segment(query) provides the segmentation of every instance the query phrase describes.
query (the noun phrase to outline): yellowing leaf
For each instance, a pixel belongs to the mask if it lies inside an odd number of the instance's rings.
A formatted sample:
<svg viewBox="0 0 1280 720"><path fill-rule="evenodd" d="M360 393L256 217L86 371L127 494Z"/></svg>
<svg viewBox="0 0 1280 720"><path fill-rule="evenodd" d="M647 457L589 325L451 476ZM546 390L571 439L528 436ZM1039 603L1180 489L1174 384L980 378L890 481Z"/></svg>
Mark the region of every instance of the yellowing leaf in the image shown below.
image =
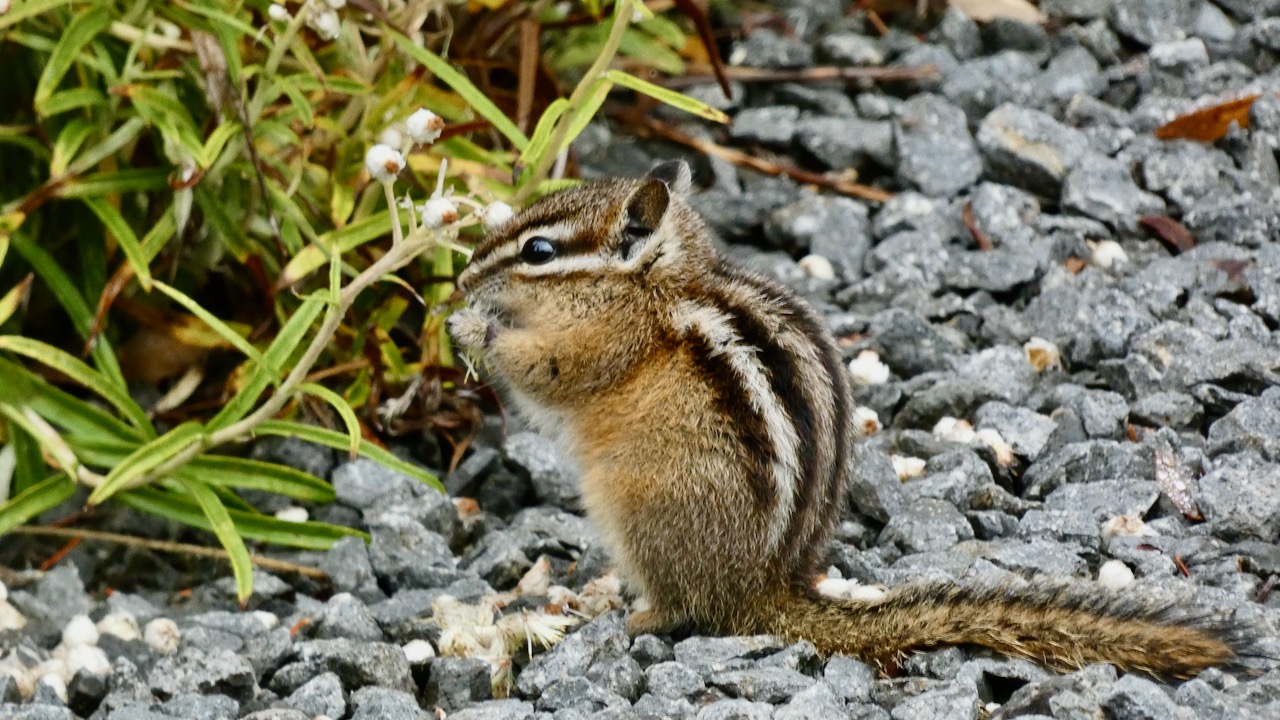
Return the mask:
<svg viewBox="0 0 1280 720"><path fill-rule="evenodd" d="M1015 20L1028 23L1044 23L1047 19L1035 6L1026 0L951 0L951 5L976 21L985 22L1000 18Z"/></svg>

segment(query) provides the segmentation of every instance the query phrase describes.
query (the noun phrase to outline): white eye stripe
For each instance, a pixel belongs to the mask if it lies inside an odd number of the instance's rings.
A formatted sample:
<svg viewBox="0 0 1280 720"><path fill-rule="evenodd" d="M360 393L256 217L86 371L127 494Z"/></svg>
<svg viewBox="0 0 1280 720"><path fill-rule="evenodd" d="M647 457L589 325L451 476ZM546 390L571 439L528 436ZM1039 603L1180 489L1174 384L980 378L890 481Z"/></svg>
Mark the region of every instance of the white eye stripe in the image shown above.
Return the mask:
<svg viewBox="0 0 1280 720"><path fill-rule="evenodd" d="M602 269L612 264L598 255L572 255L567 257L555 258L543 264L520 267L512 272L512 277L539 277Z"/></svg>

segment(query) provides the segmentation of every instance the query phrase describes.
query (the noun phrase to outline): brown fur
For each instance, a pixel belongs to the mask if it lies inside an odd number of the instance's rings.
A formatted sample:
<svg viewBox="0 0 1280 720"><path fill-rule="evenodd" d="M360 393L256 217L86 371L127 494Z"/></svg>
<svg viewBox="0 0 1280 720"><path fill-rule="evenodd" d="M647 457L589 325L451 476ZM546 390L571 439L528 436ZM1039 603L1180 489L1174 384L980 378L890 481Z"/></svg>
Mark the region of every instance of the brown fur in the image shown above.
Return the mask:
<svg viewBox="0 0 1280 720"><path fill-rule="evenodd" d="M522 213L483 243L459 282L472 304L451 319L454 335L490 367L536 427L560 438L581 469L584 506L623 574L650 604L628 621L633 634L693 626L708 633L768 633L812 641L823 654L844 653L887 665L914 649L970 642L1065 669L1097 661L1161 674L1186 675L1233 658L1233 646L1211 627L1181 620L1168 608L1085 588L1040 584L969 589L952 585L908 585L873 603L842 602L819 596L811 588L812 577L837 519L852 431L847 383L839 355L820 319L791 293L767 280L726 266L713 252L709 233L682 197L688 174L666 166L656 178L595 183L549 197ZM546 233L559 243L560 256L540 269L513 256L531 234ZM786 453L776 421L778 409L796 429L797 452ZM768 463L791 458L799 481L792 490L778 483L792 476ZM739 342L717 343L712 330L727 328ZM785 536L771 545L771 524L785 521ZM755 386L742 367L757 368ZM771 407L746 401L766 397Z"/></svg>

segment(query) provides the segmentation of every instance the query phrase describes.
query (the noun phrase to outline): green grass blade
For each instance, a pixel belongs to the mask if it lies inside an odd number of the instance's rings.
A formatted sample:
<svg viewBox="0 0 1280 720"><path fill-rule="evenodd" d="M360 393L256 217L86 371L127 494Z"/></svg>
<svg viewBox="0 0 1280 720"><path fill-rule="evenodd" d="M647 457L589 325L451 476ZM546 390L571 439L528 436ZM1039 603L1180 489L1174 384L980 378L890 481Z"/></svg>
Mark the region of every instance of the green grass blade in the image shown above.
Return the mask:
<svg viewBox="0 0 1280 720"><path fill-rule="evenodd" d="M349 457L353 459L358 456L362 435L359 421L354 411L350 405L342 396L323 386L313 383L304 383L297 388L302 392L314 395L327 402L341 417L347 430L350 441L348 449Z"/></svg>
<svg viewBox="0 0 1280 720"><path fill-rule="evenodd" d="M0 377L5 378L0 384L0 402L6 402L16 406L26 405L49 422L64 429L70 434L105 440L129 441L142 439L142 433L119 419L57 388L20 365L0 357Z"/></svg>
<svg viewBox="0 0 1280 720"><path fill-rule="evenodd" d="M611 82L651 97L671 106L701 117L722 123L728 123L729 119L726 114L698 100L673 90L655 84L618 70L608 70L604 76Z"/></svg>
<svg viewBox="0 0 1280 720"><path fill-rule="evenodd" d="M0 30L3 30L29 18L41 15L64 5L71 5L76 0L25 0L27 1L14 3L7 13L0 16Z"/></svg>
<svg viewBox="0 0 1280 720"><path fill-rule="evenodd" d="M539 119L529 143L521 156L521 161L525 166L536 167L543 157L548 152L552 134L561 117L571 108L568 100L560 98L548 105Z"/></svg>
<svg viewBox="0 0 1280 720"><path fill-rule="evenodd" d="M15 314L19 306L27 295L33 279L33 275L28 275L25 279L12 288L0 298L0 325L2 325L11 317Z"/></svg>
<svg viewBox="0 0 1280 720"><path fill-rule="evenodd" d="M367 242L390 235L391 229L391 215L389 211L384 211L360 219L347 225L342 229L324 233L312 244L304 248L291 259L282 271L278 283L278 287L288 287L313 273L328 261L329 251L325 249L336 245L340 253L345 253Z"/></svg>
<svg viewBox="0 0 1280 720"><path fill-rule="evenodd" d="M426 67L429 71L462 97L480 116L487 120L519 150L523 152L529 143L528 139L510 119L478 88L464 75L456 70L443 59L426 49L418 46L398 31L391 30L390 35L401 50Z"/></svg>
<svg viewBox="0 0 1280 720"><path fill-rule="evenodd" d="M368 539L368 534L349 528L315 522L297 523L231 509L227 511L242 537L284 546L315 550L326 550L338 539L349 535ZM201 529L211 530L208 520L195 502L181 495L152 488L139 488L118 494L118 501L134 509L163 517Z"/></svg>
<svg viewBox="0 0 1280 720"><path fill-rule="evenodd" d="M237 589L238 602L245 603L252 593L252 564L249 553L227 509L209 485L200 480L188 477L181 477L177 480L189 494L196 500L209 523L210 528L228 553Z"/></svg>
<svg viewBox="0 0 1280 720"><path fill-rule="evenodd" d="M76 483L65 474L59 473L32 486L0 505L0 536L73 497L76 491Z"/></svg>
<svg viewBox="0 0 1280 720"><path fill-rule="evenodd" d="M296 422L279 420L269 420L260 424L254 431L258 434L292 437L341 450L347 449L348 437L341 433ZM432 474L410 463L403 461L388 451L362 439L359 450L359 455L373 460L391 469L414 478L443 492L444 488L439 479Z"/></svg>
<svg viewBox="0 0 1280 720"><path fill-rule="evenodd" d="M97 505L124 489L146 473L165 462L193 444L200 442L205 430L200 423L192 421L179 425L165 434L140 446L112 469L99 487L95 488L88 499L88 504Z"/></svg>
<svg viewBox="0 0 1280 720"><path fill-rule="evenodd" d="M202 321L221 338L261 366L265 361L263 355L242 336L224 322L202 307L195 300L173 287L157 279L153 284L157 289L182 306Z"/></svg>
<svg viewBox="0 0 1280 720"><path fill-rule="evenodd" d="M589 92L582 105L573 112L568 131L562 146L554 151L558 153L571 145L596 116L598 111L605 101L613 87L613 83L601 78L595 87Z"/></svg>
<svg viewBox="0 0 1280 720"><path fill-rule="evenodd" d="M41 279L47 285L70 318L72 323L82 338L86 338L93 322L94 313L63 268L44 248L28 239L22 234L15 233L12 237L13 246L26 260ZM127 386L117 359L109 343L94 342L91 352L99 371L121 390L126 390Z"/></svg>
<svg viewBox="0 0 1280 720"><path fill-rule="evenodd" d="M57 348L34 339L21 336L0 336L0 349L15 353L32 359L69 377L86 388L98 394L112 405L125 418L148 438L156 437L154 428L146 413L129 395L107 380L103 375L70 354Z"/></svg>
<svg viewBox="0 0 1280 720"><path fill-rule="evenodd" d="M335 495L333 487L326 481L303 471L283 465L233 456L207 455L195 459L176 473L179 477L195 475L212 484L237 488L258 490L286 496L301 501L321 503L333 502Z"/></svg>
<svg viewBox="0 0 1280 720"><path fill-rule="evenodd" d="M146 291L150 292L151 278L149 264L152 256L145 252L137 236L117 208L103 196L82 198L83 202L92 210L102 222L107 230L116 238L122 251L132 267L139 283Z"/></svg>
<svg viewBox="0 0 1280 720"><path fill-rule="evenodd" d="M71 68L80 52L99 34L109 26L111 18L109 7L105 5L97 5L86 12L77 13L62 33L52 53L46 62L36 86L33 104L37 111L44 115L47 102L63 78Z"/></svg>

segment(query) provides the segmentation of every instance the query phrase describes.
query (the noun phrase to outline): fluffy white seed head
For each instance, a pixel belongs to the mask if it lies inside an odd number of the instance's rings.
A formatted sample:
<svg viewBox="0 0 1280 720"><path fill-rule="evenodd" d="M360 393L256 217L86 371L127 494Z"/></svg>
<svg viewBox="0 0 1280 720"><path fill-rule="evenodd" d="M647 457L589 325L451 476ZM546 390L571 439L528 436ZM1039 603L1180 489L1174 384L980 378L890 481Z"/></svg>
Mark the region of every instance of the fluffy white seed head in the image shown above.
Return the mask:
<svg viewBox="0 0 1280 720"><path fill-rule="evenodd" d="M1013 447L994 429L987 428L976 431L975 439L991 448L995 453L998 464L1006 467L1013 464L1015 460Z"/></svg>
<svg viewBox="0 0 1280 720"><path fill-rule="evenodd" d="M335 40L341 33L341 21L339 15L334 10L327 8L319 8L310 15L307 24L322 38L326 40Z"/></svg>
<svg viewBox="0 0 1280 720"><path fill-rule="evenodd" d="M81 614L72 618L64 628L62 634L62 643L68 648L72 648L84 646L93 646L97 644L99 637L99 633L93 621L87 615Z"/></svg>
<svg viewBox="0 0 1280 720"><path fill-rule="evenodd" d="M0 631L11 630L20 630L26 626L27 620L21 612L11 604L6 601L0 601Z"/></svg>
<svg viewBox="0 0 1280 720"><path fill-rule="evenodd" d="M926 466L926 461L920 458L896 455L890 454L890 460L895 472L900 480L905 480L921 476Z"/></svg>
<svg viewBox="0 0 1280 720"><path fill-rule="evenodd" d="M94 675L104 677L112 673L112 665L105 652L100 648L93 646L81 646L70 649L65 660L69 674L73 676L80 670L84 670Z"/></svg>
<svg viewBox="0 0 1280 720"><path fill-rule="evenodd" d="M1023 347L1029 362L1038 373L1050 369L1058 369L1062 367L1060 350L1054 343L1039 337L1032 337Z"/></svg>
<svg viewBox="0 0 1280 720"><path fill-rule="evenodd" d="M428 641L420 639L415 639L405 644L402 648L408 662L415 665L423 663L435 657L436 653L433 647Z"/></svg>
<svg viewBox="0 0 1280 720"><path fill-rule="evenodd" d="M963 444L967 444L973 441L976 436L973 426L968 421L944 415L934 426L932 433L942 439Z"/></svg>
<svg viewBox="0 0 1280 720"><path fill-rule="evenodd" d="M443 118L424 108L419 108L405 120L405 126L409 135L416 144L430 144L435 142L440 136L445 126Z"/></svg>
<svg viewBox="0 0 1280 720"><path fill-rule="evenodd" d="M1116 536L1147 537L1159 535L1156 531L1135 514L1126 514L1113 517L1103 524L1101 530L1101 535L1104 541Z"/></svg>
<svg viewBox="0 0 1280 720"><path fill-rule="evenodd" d="M405 159L401 153L388 145L380 144L375 144L367 151L365 159L365 167L376 182L385 183L392 182L405 167Z"/></svg>
<svg viewBox="0 0 1280 720"><path fill-rule="evenodd" d="M456 206L449 198L441 196L431 197L420 209L422 224L429 228L438 228L457 221L459 216Z"/></svg>
<svg viewBox="0 0 1280 720"><path fill-rule="evenodd" d="M137 640L142 636L136 618L130 613L121 611L109 614L97 623L97 629L101 636L109 634L128 641Z"/></svg>
<svg viewBox="0 0 1280 720"><path fill-rule="evenodd" d="M886 383L890 376L890 368L880 360L878 353L872 350L863 350L856 358L849 363L849 372L854 382L860 385L874 385Z"/></svg>
<svg viewBox="0 0 1280 720"><path fill-rule="evenodd" d="M853 419L854 425L860 429L863 434L868 436L877 433L882 429L882 425L875 410L864 406L857 406L853 412Z"/></svg>
<svg viewBox="0 0 1280 720"><path fill-rule="evenodd" d="M343 8L347 5L347 0L326 0L327 5L334 10L338 10Z"/></svg>
<svg viewBox="0 0 1280 720"><path fill-rule="evenodd" d="M798 261L799 266L806 274L815 279L820 280L833 280L835 277L835 270L830 260L823 256L814 254L810 254L802 258Z"/></svg>
<svg viewBox="0 0 1280 720"><path fill-rule="evenodd" d="M57 697L65 704L67 700L67 688L66 681L62 675L56 672L50 672L41 676L38 681L38 684L42 684L52 689Z"/></svg>
<svg viewBox="0 0 1280 720"><path fill-rule="evenodd" d="M8 593L7 586L2 582L0 582L0 602L7 602L8 598ZM0 0L1 3L4 0Z"/></svg>
<svg viewBox="0 0 1280 720"><path fill-rule="evenodd" d="M148 623L144 630L144 640L153 650L166 655L176 651L181 640L181 633L175 622L167 618L157 618Z"/></svg>
<svg viewBox="0 0 1280 720"><path fill-rule="evenodd" d="M291 14L283 4L273 3L268 7L268 15L270 19L276 22L288 22L291 18Z"/></svg>
<svg viewBox="0 0 1280 720"><path fill-rule="evenodd" d="M385 145L392 148L400 148L404 143L405 130L402 124L397 123L388 126L379 134L378 143Z"/></svg>
<svg viewBox="0 0 1280 720"><path fill-rule="evenodd" d="M482 216L483 224L486 230L492 231L505 224L511 220L514 216L514 211L511 205L501 201L494 201L485 207L482 211Z"/></svg>
<svg viewBox="0 0 1280 720"><path fill-rule="evenodd" d="M1134 582L1135 576L1131 569L1123 561L1112 559L1103 563L1099 569L1098 582L1109 589L1118 590L1128 586Z"/></svg>

